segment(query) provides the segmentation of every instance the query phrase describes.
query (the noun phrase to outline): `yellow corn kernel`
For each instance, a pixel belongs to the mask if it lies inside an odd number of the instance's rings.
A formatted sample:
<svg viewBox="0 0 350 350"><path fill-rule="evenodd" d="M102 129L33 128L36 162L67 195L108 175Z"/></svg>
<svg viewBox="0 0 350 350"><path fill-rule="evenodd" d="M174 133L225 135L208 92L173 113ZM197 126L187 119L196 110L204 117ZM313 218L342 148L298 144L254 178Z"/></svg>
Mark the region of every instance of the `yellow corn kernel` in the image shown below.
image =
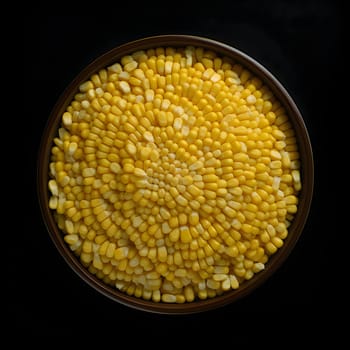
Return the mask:
<svg viewBox="0 0 350 350"><path fill-rule="evenodd" d="M194 301L195 297L194 291L192 286L189 285L184 288L184 295L187 302L191 302Z"/></svg>
<svg viewBox="0 0 350 350"><path fill-rule="evenodd" d="M151 133L148 131L146 131L143 136L146 141L150 142L154 142L154 138L152 134L153 133Z"/></svg>
<svg viewBox="0 0 350 350"><path fill-rule="evenodd" d="M57 209L58 205L58 197L56 196L51 196L49 202L49 208L55 210L53 209Z"/></svg>
<svg viewBox="0 0 350 350"><path fill-rule="evenodd" d="M173 229L169 234L169 238L171 242L176 242L178 241L180 236L180 232L179 227L178 229L177 227Z"/></svg>
<svg viewBox="0 0 350 350"><path fill-rule="evenodd" d="M193 184L194 185L190 185L187 189L190 194L195 198L201 195L202 191L197 186Z"/></svg>
<svg viewBox="0 0 350 350"><path fill-rule="evenodd" d="M297 206L295 205L288 205L287 207L287 211L288 213L295 214L297 211Z"/></svg>
<svg viewBox="0 0 350 350"><path fill-rule="evenodd" d="M206 182L216 182L218 181L218 177L214 174L210 174L208 175L204 175L203 177L203 181Z"/></svg>
<svg viewBox="0 0 350 350"><path fill-rule="evenodd" d="M298 202L298 198L294 195L289 195L285 197L284 200L286 204L297 204Z"/></svg>
<svg viewBox="0 0 350 350"><path fill-rule="evenodd" d="M114 258L117 260L121 260L127 257L129 249L127 248L129 247L120 247L116 249L115 248L114 254Z"/></svg>
<svg viewBox="0 0 350 350"><path fill-rule="evenodd" d="M55 180L49 180L48 185L50 192L51 190L52 195L57 196L58 196L58 188L57 184Z"/></svg>
<svg viewBox="0 0 350 350"><path fill-rule="evenodd" d="M158 248L158 257L159 261L164 263L165 262L167 261L167 250L165 246L163 246Z"/></svg>
<svg viewBox="0 0 350 350"><path fill-rule="evenodd" d="M163 301L161 302L170 303L175 303L177 300L177 296L172 294L164 293L166 294L162 294L161 300Z"/></svg>
<svg viewBox="0 0 350 350"><path fill-rule="evenodd" d="M225 207L223 210L223 211L228 217L233 218L236 216L236 211L233 209L229 207Z"/></svg>
<svg viewBox="0 0 350 350"><path fill-rule="evenodd" d="M189 217L189 223L194 226L196 226L199 222L199 217L198 213L194 212L192 212Z"/></svg>
<svg viewBox="0 0 350 350"><path fill-rule="evenodd" d="M127 94L131 92L131 89L128 83L129 82L124 81L120 81L119 86L120 90L124 93Z"/></svg>
<svg viewBox="0 0 350 350"><path fill-rule="evenodd" d="M182 206L187 206L188 204L188 200L184 197L182 195L178 195L175 199L178 204Z"/></svg>
<svg viewBox="0 0 350 350"><path fill-rule="evenodd" d="M65 242L71 246L76 244L79 240L79 236L75 234L68 234L64 236L64 238Z"/></svg>
<svg viewBox="0 0 350 350"><path fill-rule="evenodd" d="M277 247L271 242L268 242L265 246L265 248L268 254L273 254L277 251Z"/></svg>
<svg viewBox="0 0 350 350"><path fill-rule="evenodd" d="M87 92L89 90L94 88L94 86L92 82L90 81L88 81L84 83L79 86L79 90L82 92Z"/></svg>
<svg viewBox="0 0 350 350"><path fill-rule="evenodd" d="M180 236L181 242L186 243L190 243L192 239L190 231L188 227L186 226L181 226L180 229Z"/></svg>
<svg viewBox="0 0 350 350"><path fill-rule="evenodd" d="M169 226L172 228L178 227L179 224L178 219L177 217L171 217L169 220Z"/></svg>

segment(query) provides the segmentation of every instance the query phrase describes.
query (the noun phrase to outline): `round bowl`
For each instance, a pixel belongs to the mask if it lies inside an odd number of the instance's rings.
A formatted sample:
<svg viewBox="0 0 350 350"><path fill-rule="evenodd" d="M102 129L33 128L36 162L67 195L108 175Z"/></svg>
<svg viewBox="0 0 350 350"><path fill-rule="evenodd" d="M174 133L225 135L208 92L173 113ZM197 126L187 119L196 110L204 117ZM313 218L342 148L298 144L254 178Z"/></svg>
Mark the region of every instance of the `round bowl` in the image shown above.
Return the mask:
<svg viewBox="0 0 350 350"><path fill-rule="evenodd" d="M38 157L37 189L42 215L50 236L61 255L79 277L103 295L115 301L133 308L155 313L174 314L186 314L200 312L220 307L236 301L249 294L268 279L281 265L291 252L302 232L307 219L312 198L314 175L312 149L307 130L299 110L286 90L270 72L252 58L238 50L223 43L202 37L182 35L166 35L146 38L130 42L115 48L99 57L82 70L65 90L54 107L49 118L43 135ZM271 256L266 264L265 269L251 279L244 282L238 289L228 291L219 296L212 298L180 304L173 304L149 301L129 295L106 284L88 271L81 263L65 242L63 236L54 218L53 213L48 204L50 196L48 188L50 152L63 113L78 91L80 84L88 79L94 73L118 61L124 56L140 50L158 47L183 47L189 45L211 50L220 55L231 58L253 73L269 88L285 109L294 128L299 150L302 188L298 195L299 199L298 209L293 221L288 229L289 233L282 246L275 254Z"/></svg>

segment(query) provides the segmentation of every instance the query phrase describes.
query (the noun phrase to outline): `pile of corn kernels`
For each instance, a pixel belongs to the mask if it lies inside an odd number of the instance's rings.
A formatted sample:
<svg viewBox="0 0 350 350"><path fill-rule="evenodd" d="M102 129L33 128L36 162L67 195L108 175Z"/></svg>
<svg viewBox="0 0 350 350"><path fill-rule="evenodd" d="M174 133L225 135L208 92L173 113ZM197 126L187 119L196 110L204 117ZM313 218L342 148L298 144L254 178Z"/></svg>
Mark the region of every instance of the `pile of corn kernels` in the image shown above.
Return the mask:
<svg viewBox="0 0 350 350"><path fill-rule="evenodd" d="M301 189L299 152L293 128L284 109L262 82L239 64L200 47L170 48L159 47L124 56L119 62L99 71L80 86L79 91L62 116L62 122L51 150L49 189L51 193L49 203L65 241L88 270L106 283L130 295L156 302L181 303L214 297L239 286L263 269L271 256L283 245L298 205L298 193Z"/></svg>

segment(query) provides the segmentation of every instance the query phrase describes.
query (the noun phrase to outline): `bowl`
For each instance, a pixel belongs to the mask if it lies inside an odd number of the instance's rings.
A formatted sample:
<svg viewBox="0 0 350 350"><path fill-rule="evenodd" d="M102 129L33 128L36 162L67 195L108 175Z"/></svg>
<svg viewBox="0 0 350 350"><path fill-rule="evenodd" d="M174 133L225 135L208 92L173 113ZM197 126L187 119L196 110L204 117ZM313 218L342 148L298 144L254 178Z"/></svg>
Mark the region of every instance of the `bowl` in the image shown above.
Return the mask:
<svg viewBox="0 0 350 350"><path fill-rule="evenodd" d="M52 241L66 262L82 280L103 295L117 302L136 309L154 313L173 314L185 314L202 312L221 307L234 302L246 296L267 280L281 265L288 257L299 238L302 232L307 219L312 199L313 185L313 158L311 145L307 130L300 113L292 98L278 80L265 68L252 58L237 49L217 41L202 37L183 35L165 35L145 38L126 43L111 50L96 59L81 71L60 96L49 117L43 135L38 156L37 190L42 216ZM50 155L52 145L61 121L62 115L79 90L80 85L101 69L116 63L124 56L139 51L159 47L188 47L186 46L200 47L214 52L221 57L228 57L251 72L267 86L286 111L295 133L300 157L301 189L298 195L298 209L288 229L288 235L285 239L283 245L269 259L265 265L265 269L240 285L238 289L232 289L217 296L203 300L197 299L191 302L179 303L172 303L156 302L135 297L119 290L105 283L90 272L80 261L64 240L62 232L58 226L53 213L49 206L50 193L48 188Z"/></svg>

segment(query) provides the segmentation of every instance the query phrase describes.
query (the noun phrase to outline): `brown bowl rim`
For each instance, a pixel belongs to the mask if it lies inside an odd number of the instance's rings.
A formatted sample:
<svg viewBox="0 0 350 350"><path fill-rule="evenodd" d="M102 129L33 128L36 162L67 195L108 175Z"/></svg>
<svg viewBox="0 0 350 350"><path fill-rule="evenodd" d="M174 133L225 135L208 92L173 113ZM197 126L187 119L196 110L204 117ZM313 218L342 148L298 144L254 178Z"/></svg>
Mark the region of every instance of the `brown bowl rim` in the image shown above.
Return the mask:
<svg viewBox="0 0 350 350"><path fill-rule="evenodd" d="M273 74L254 59L240 50L219 41L200 36L186 35L160 35L147 37L125 43L112 49L98 57L84 68L65 89L57 101L51 112L43 133L38 153L37 170L37 191L42 217L51 238L62 257L79 277L96 290L107 297L126 306L139 310L161 314L187 314L203 312L225 306L241 299L263 284L282 264L290 254L298 240L303 230L307 220L312 201L314 181L314 166L311 142L302 115L290 95ZM76 94L81 83L89 79L92 74L116 62L123 56L139 50L160 47L184 47L189 45L211 50L222 56L226 56L241 64L262 80L264 84L268 86L286 110L295 130L301 159L301 173L302 189L299 195L299 204L297 213L289 229L289 233L282 246L269 260L264 270L250 280L246 281L236 290L232 290L214 298L181 304L158 303L130 296L106 284L88 271L64 242L62 234L55 222L51 211L48 206L49 192L47 184L49 177L49 159L51 146L63 113Z"/></svg>

